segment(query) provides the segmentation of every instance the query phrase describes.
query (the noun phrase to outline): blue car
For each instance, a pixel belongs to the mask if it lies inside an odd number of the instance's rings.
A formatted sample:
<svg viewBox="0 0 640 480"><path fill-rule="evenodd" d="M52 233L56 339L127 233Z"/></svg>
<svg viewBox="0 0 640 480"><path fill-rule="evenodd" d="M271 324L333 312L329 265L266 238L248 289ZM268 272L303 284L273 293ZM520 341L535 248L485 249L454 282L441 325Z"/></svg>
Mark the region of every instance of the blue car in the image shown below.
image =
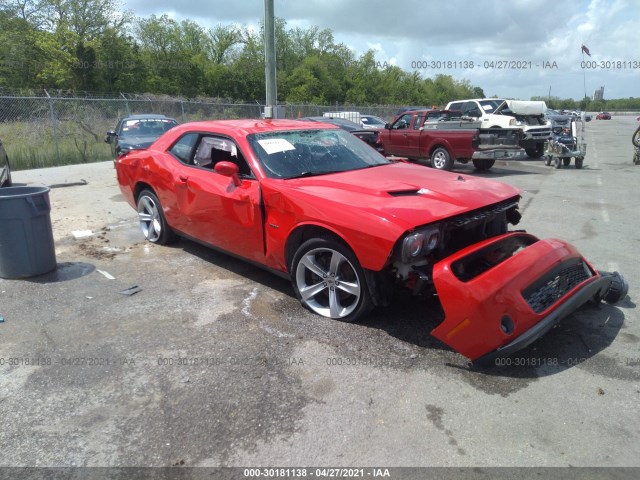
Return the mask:
<svg viewBox="0 0 640 480"><path fill-rule="evenodd" d="M163 115L147 114L134 115L121 119L118 123L115 130L107 132L105 139L106 143L110 144L114 159L131 150L142 149L149 147L158 137L178 124L176 120Z"/></svg>

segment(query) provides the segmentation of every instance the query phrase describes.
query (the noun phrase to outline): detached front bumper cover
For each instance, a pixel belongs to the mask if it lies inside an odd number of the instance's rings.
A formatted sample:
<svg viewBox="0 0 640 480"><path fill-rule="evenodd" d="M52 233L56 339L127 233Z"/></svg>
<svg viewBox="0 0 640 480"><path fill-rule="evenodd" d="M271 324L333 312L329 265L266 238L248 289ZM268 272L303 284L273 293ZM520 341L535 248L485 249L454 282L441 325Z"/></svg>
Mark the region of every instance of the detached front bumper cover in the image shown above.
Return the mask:
<svg viewBox="0 0 640 480"><path fill-rule="evenodd" d="M506 356L527 346L545 333L561 320L590 300L607 299L611 304L626 296L627 286L620 274L600 274L569 243L554 239L540 240L529 234L517 232L499 236L471 246L444 259L434 266L433 278L445 315L445 320L430 333L476 363L488 364L496 358ZM616 283L617 294L610 293L612 282Z"/></svg>

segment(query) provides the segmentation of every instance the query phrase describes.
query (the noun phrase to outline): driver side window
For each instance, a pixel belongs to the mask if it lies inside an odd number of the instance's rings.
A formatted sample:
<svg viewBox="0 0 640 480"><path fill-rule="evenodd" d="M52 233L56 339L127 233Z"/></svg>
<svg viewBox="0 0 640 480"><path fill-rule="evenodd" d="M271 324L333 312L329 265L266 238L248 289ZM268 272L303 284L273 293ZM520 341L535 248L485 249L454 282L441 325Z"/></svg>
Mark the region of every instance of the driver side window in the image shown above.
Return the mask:
<svg viewBox="0 0 640 480"><path fill-rule="evenodd" d="M407 129L409 126L413 115L414 114L410 113L404 115L397 120L392 127L392 129Z"/></svg>
<svg viewBox="0 0 640 480"><path fill-rule="evenodd" d="M227 138L208 135L203 135L198 143L193 160L193 164L198 167L213 170L218 162L224 161L233 163L238 166L238 171L240 176L253 178L253 175L247 162L242 154L233 141Z"/></svg>
<svg viewBox="0 0 640 480"><path fill-rule="evenodd" d="M474 102L467 102L464 107L464 112L462 113L466 116L473 117L481 117L482 113L480 109L476 103Z"/></svg>

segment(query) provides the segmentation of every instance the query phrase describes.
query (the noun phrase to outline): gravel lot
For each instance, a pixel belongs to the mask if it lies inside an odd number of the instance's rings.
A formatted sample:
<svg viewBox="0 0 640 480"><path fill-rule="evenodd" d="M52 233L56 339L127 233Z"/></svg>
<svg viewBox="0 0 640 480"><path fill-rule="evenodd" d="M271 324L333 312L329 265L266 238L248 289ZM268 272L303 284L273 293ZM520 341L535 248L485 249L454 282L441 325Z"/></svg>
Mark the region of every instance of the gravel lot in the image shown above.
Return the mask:
<svg viewBox="0 0 640 480"><path fill-rule="evenodd" d="M582 309L527 349L512 356L512 364L488 370L471 369L467 360L428 335L440 315L434 303L400 295L391 307L376 310L361 324L345 324L314 316L299 305L287 281L235 259L185 240L166 248L145 243L137 228L135 212L121 197L111 162L13 173L15 183L51 185L52 218L59 269L54 273L25 280L0 280L0 398L0 466L605 466L640 466L640 329L636 304L640 294L638 208L640 167L633 165L631 140L636 118L615 117L611 120L587 123L588 150L584 169L553 169L536 160L499 162L489 174L474 173L471 167L458 164L456 170L497 179L524 189L521 227L541 237L557 236L571 241L599 269L621 271L630 284L629 296L618 305ZM143 289L131 297L117 293L136 285ZM92 230L92 236L74 239L73 231Z"/></svg>

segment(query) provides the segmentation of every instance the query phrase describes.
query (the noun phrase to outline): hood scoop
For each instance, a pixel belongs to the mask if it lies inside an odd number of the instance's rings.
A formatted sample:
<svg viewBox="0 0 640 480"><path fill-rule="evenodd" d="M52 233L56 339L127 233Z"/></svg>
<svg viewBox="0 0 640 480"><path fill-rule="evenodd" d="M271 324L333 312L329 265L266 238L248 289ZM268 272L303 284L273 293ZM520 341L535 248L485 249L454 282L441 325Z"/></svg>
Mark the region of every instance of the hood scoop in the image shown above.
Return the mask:
<svg viewBox="0 0 640 480"><path fill-rule="evenodd" d="M419 195L424 192L418 189L406 189L408 190L403 190L389 191L387 192L390 196L397 197L415 196Z"/></svg>

